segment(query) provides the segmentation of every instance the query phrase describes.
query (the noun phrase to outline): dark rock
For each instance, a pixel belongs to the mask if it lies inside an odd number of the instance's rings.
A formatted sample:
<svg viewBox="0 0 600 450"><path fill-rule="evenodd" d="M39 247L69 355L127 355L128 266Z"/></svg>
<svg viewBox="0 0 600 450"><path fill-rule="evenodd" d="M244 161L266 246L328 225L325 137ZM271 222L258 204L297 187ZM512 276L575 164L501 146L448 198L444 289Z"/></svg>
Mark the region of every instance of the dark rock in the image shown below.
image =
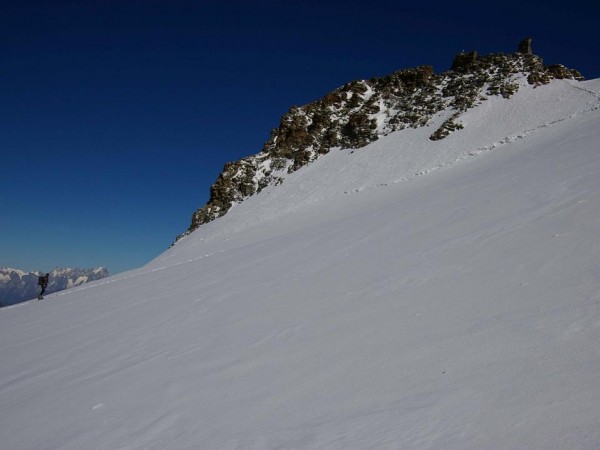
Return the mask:
<svg viewBox="0 0 600 450"><path fill-rule="evenodd" d="M523 39L519 44L517 52L521 54L527 55L531 55L533 54L532 49L532 38L527 38Z"/></svg>
<svg viewBox="0 0 600 450"><path fill-rule="evenodd" d="M478 56L478 51L473 51L468 53L462 52L456 55L451 66L451 70L460 72L464 73L469 71L476 65Z"/></svg>
<svg viewBox="0 0 600 450"><path fill-rule="evenodd" d="M580 72L574 69L570 69L561 64L556 64L552 65L549 65L546 69L549 76L556 79L571 79L581 81L585 79Z"/></svg>
<svg viewBox="0 0 600 450"><path fill-rule="evenodd" d="M465 127L461 123L455 122L459 114L455 114L448 119L431 135L429 139L433 141L439 140L444 138L454 131Z"/></svg>

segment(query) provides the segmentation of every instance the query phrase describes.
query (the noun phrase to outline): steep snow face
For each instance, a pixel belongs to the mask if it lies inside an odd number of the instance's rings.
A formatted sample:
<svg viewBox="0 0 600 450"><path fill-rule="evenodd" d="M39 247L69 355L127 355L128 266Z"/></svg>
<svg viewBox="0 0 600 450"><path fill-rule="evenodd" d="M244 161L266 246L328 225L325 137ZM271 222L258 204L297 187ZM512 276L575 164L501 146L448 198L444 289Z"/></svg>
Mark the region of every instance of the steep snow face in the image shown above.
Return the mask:
<svg viewBox="0 0 600 450"><path fill-rule="evenodd" d="M331 154L291 175L284 185L243 202L225 216L198 229L145 267L48 296L43 302L29 302L0 310L0 440L7 449L62 448L356 449L375 448L445 449L591 449L600 446L600 351L600 280L597 266L600 226L600 119L597 81L537 88L511 111L502 102L481 104L482 119L473 111L469 138L453 132L443 147L412 141L430 154L416 163L406 156L413 147L393 139L368 150ZM401 168L419 164L426 176L404 177ZM327 160L344 157L344 174L337 174ZM534 105L549 101L564 92L554 109ZM321 192L306 185L315 179L324 180ZM285 194L301 202L288 207Z"/></svg>

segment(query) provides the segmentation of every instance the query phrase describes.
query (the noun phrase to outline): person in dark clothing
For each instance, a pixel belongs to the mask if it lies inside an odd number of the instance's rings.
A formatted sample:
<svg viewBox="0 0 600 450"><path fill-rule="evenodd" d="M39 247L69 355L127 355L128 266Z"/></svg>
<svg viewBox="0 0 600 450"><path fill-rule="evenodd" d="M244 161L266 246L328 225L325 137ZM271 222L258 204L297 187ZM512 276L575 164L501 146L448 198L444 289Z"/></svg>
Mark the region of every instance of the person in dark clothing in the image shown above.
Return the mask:
<svg viewBox="0 0 600 450"><path fill-rule="evenodd" d="M49 273L46 273L45 276L40 276L38 279L38 284L41 288L41 292L38 297L38 301L39 300L43 299L43 295L48 284L49 280Z"/></svg>

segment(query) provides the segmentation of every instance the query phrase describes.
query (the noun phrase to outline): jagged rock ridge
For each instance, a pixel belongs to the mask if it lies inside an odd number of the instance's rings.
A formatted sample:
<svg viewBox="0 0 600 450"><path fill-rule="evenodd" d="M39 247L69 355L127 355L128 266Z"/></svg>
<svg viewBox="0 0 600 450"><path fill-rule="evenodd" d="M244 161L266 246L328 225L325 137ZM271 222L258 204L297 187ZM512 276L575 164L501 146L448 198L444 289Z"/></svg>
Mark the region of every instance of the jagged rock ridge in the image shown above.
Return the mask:
<svg viewBox="0 0 600 450"><path fill-rule="evenodd" d="M44 273L40 272L28 272L10 268L0 268L0 306L6 306L35 298L39 294L38 277ZM89 282L107 277L109 274L106 268L101 267L93 269L63 268L54 269L50 273L48 286L45 293L47 294L63 290Z"/></svg>
<svg viewBox="0 0 600 450"><path fill-rule="evenodd" d="M273 130L269 139L258 154L227 163L210 190L210 198L206 205L194 212L190 226L179 238L183 237L200 226L225 214L233 205L269 186L283 182L286 173L293 172L335 148L344 149L363 147L384 135L410 127L414 128L427 125L434 115L445 109L454 110L453 114L430 136L430 140L438 140L463 127L458 119L462 113L490 96L500 95L509 99L520 87L515 81L518 75L525 75L529 84L536 85L547 84L553 79L567 79L584 80L579 72L560 65L545 66L542 59L531 51L531 38L526 38L519 44L517 52L509 54L499 53L481 56L476 51L459 53L455 58L450 70L436 75L431 66L423 66L400 70L384 77L350 82L319 99L302 107L293 106L281 119L279 127Z"/></svg>

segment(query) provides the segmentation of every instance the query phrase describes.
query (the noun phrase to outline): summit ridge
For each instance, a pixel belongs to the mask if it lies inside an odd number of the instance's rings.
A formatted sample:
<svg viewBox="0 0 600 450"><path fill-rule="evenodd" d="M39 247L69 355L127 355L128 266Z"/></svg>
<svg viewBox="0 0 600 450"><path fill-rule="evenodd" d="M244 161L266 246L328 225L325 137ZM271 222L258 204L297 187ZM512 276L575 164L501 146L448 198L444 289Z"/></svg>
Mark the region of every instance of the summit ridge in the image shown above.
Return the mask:
<svg viewBox="0 0 600 450"><path fill-rule="evenodd" d="M495 53L480 56L476 51L457 53L450 70L435 75L432 66L421 66L399 70L387 76L349 82L315 101L300 107L294 106L281 118L279 126L272 130L270 138L259 153L225 164L224 169L210 189L210 197L207 203L193 213L190 227L178 239L190 233L200 226L226 214L232 206L270 186L281 184L287 176L335 149L359 149L393 132L430 125L433 117L443 111L449 111L448 118L430 134L431 141L443 139L451 133L464 127L459 118L463 113L493 96L500 96L508 100L519 88L518 77L525 77L530 86L535 87L549 83L555 79L585 80L580 72L558 64L546 66L540 56L533 54L531 47L531 38L525 38L519 45L516 53Z"/></svg>

